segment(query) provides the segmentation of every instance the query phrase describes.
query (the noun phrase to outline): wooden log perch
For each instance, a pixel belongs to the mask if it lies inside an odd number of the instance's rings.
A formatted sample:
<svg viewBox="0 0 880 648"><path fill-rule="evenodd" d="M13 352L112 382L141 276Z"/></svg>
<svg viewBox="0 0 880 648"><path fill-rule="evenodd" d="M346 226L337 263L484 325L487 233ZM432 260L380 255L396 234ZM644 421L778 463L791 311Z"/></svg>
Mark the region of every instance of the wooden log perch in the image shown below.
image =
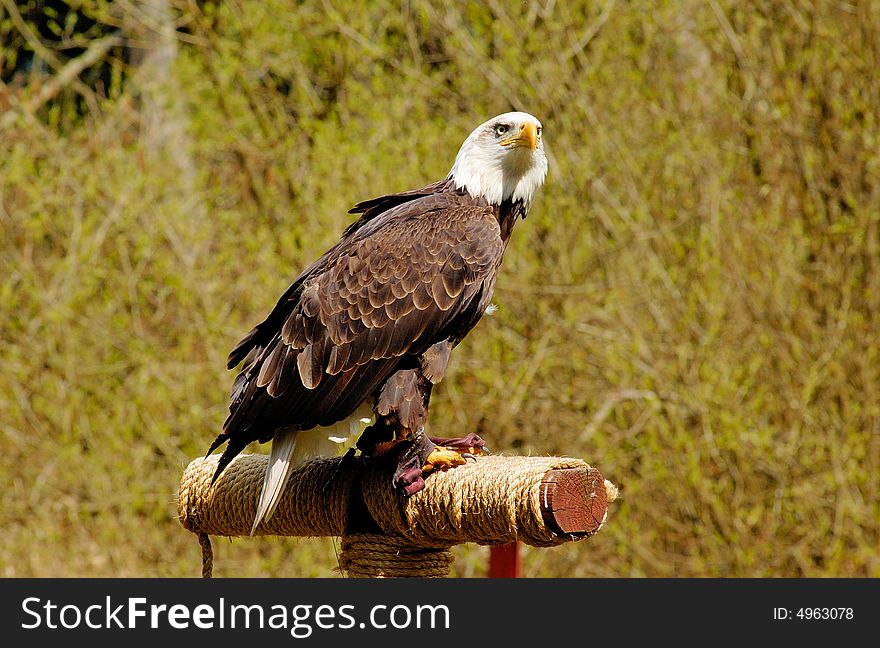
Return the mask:
<svg viewBox="0 0 880 648"><path fill-rule="evenodd" d="M311 460L293 472L275 514L256 529L256 535L311 536L342 536L341 568L350 576L445 576L448 572L451 545L468 542L491 545L520 541L540 548L585 538L599 531L607 516L607 504L615 498L618 490L594 468L577 459L554 457L519 457L487 456L459 467L429 476L425 489L406 499L393 491L388 469L378 466L365 468L359 463L344 463L338 457ZM268 459L266 455L239 455L211 487L210 482L217 465L218 455L192 461L182 476L179 494L179 518L184 528L199 535L202 544L205 575L209 575L211 559L208 535L244 536L249 534Z"/></svg>

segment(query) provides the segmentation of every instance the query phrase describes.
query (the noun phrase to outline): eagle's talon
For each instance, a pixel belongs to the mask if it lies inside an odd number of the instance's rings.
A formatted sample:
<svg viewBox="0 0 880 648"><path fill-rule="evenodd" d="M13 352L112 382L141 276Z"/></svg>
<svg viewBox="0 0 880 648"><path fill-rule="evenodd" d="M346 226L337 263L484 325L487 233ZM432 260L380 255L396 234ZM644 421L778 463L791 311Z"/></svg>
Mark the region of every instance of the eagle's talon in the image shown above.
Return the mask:
<svg viewBox="0 0 880 648"><path fill-rule="evenodd" d="M460 452L437 445L430 453L422 468L422 474L428 475L438 470L444 470L465 464L466 460Z"/></svg>
<svg viewBox="0 0 880 648"><path fill-rule="evenodd" d="M475 463L477 459L475 455L468 452L469 453L462 453L460 456L465 459L472 459Z"/></svg>

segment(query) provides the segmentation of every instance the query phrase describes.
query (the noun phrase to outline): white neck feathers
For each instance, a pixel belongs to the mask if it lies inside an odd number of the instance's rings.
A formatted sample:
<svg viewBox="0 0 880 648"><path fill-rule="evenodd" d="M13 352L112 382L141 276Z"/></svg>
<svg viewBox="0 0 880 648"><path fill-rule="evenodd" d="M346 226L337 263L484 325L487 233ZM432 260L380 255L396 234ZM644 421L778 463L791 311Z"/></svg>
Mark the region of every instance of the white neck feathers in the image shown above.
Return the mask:
<svg viewBox="0 0 880 648"><path fill-rule="evenodd" d="M484 124L479 127L465 140L458 153L448 177L453 181L457 189L464 189L474 197L481 197L491 204L498 205L507 200L520 201L528 208L546 176L548 165L542 144L534 150L527 147L505 148L492 139Z"/></svg>

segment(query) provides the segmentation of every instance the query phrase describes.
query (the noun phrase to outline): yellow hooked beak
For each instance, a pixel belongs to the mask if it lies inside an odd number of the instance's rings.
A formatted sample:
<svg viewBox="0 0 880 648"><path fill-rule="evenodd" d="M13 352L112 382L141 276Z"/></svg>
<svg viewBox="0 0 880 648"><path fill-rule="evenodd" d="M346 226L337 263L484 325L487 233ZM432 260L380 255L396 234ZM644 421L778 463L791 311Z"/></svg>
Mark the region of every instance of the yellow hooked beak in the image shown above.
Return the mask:
<svg viewBox="0 0 880 648"><path fill-rule="evenodd" d="M537 128L534 123L526 122L521 125L519 133L505 139L500 142L501 146L529 147L533 152L536 148L538 143L538 137Z"/></svg>

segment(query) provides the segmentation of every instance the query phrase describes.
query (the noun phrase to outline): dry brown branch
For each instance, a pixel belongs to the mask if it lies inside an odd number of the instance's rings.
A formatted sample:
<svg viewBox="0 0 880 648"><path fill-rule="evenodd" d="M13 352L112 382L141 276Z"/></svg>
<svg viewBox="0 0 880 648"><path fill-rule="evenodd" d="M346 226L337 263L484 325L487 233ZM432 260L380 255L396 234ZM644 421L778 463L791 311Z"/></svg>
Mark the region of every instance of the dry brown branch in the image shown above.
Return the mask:
<svg viewBox="0 0 880 648"><path fill-rule="evenodd" d="M18 108L25 113L32 115L47 102L56 96L65 87L76 81L80 73L97 62L113 47L122 43L121 37L112 36L92 41L86 51L79 56L67 62L60 70L56 76L41 84L38 91L33 95L20 102ZM4 114L0 120L0 128L5 128L11 125L17 116L13 110ZM4 2L8 0L0 0Z"/></svg>
<svg viewBox="0 0 880 648"><path fill-rule="evenodd" d="M52 50L44 45L38 35L34 32L23 18L12 0L0 0L0 4L8 11L14 26L25 39L28 44L38 56L44 60L57 72L63 71L66 65ZM92 111L97 112L98 108L98 102L94 91L75 77L67 81L74 90L82 96Z"/></svg>

